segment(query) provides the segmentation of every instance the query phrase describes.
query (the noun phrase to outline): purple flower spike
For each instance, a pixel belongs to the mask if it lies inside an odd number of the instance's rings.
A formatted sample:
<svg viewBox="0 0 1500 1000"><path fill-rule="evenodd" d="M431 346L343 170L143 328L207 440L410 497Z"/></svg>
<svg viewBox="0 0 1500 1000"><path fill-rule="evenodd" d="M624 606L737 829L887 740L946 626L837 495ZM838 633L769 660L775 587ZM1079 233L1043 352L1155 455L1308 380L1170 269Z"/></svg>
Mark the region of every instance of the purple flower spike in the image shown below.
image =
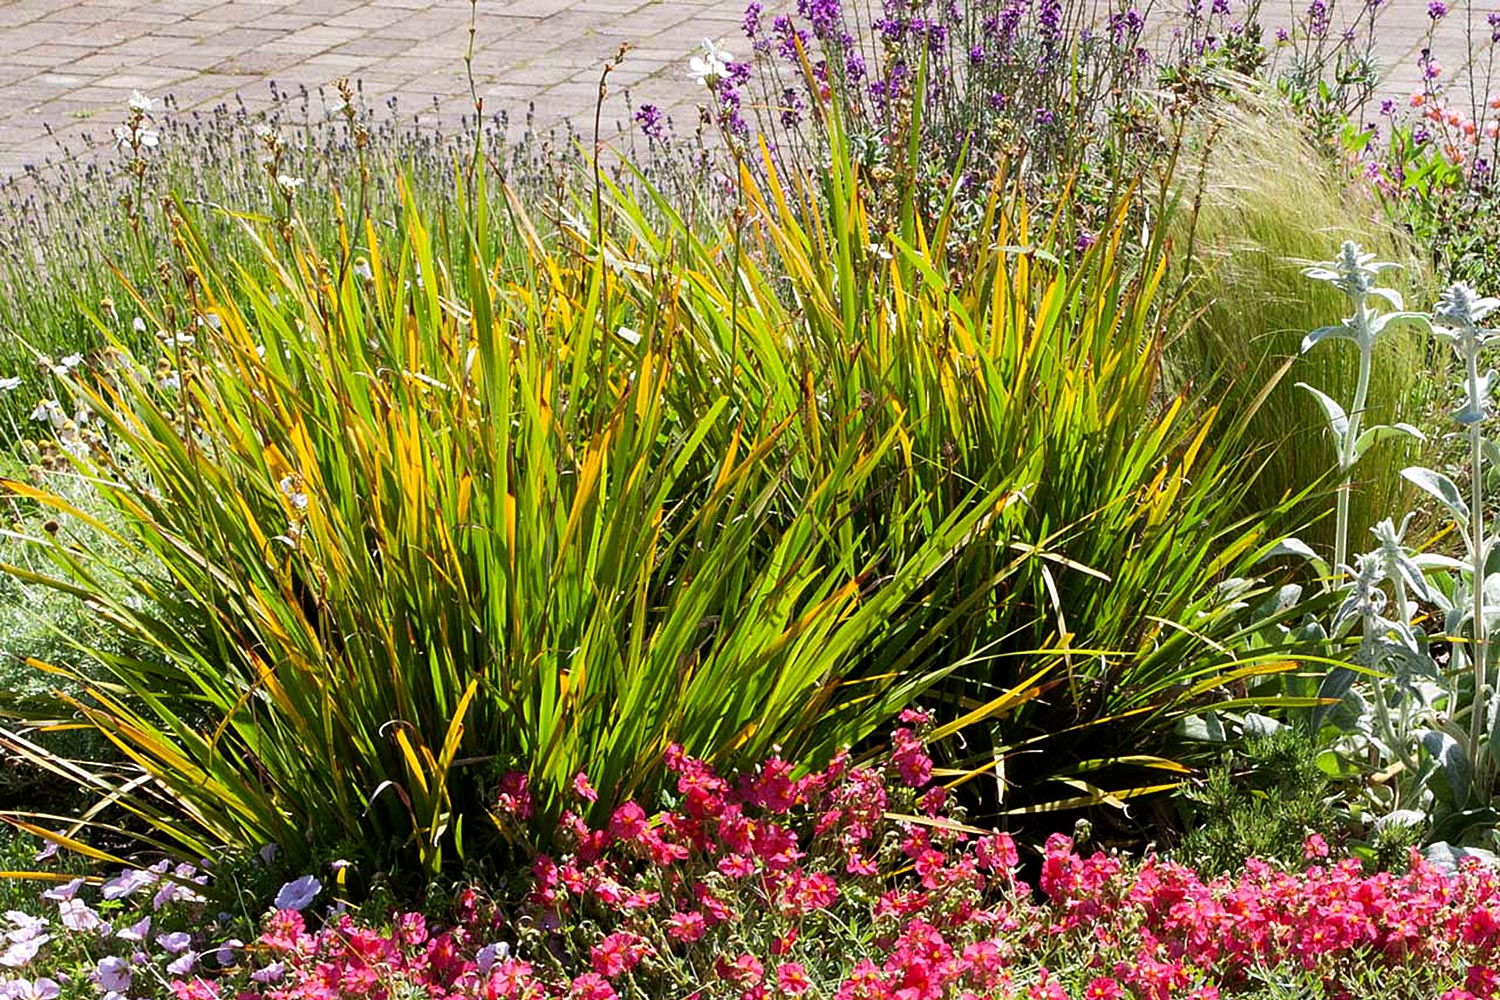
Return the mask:
<svg viewBox="0 0 1500 1000"><path fill-rule="evenodd" d="M1431 20L1435 22L1440 20L1446 16L1448 12L1447 4L1440 0L1430 0L1428 7L1428 15Z"/></svg>

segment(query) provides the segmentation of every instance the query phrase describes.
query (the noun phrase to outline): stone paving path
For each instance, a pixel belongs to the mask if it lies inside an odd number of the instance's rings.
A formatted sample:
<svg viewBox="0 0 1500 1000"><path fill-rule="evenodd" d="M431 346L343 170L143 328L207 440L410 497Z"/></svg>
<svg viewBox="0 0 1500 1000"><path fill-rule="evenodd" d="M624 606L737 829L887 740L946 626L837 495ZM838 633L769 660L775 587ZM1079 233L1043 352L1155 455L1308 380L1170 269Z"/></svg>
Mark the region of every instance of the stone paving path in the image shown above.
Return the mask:
<svg viewBox="0 0 1500 1000"><path fill-rule="evenodd" d="M156 97L171 92L182 110L210 108L240 95L251 106L268 101L267 81L276 80L284 90L327 85L341 77L358 78L373 101L399 94L402 108L452 121L471 108L463 58L469 40L470 4L461 0L0 0L0 181L86 139L105 144L133 89ZM620 91L629 86L635 99L680 108L697 100L696 86L686 76L685 59L705 35L745 48L739 29L743 0L479 0L475 68L486 109L509 108L514 116L535 100L540 117L584 119L593 109L600 66L626 40L636 46L614 76L610 122L626 115ZM1410 89L1417 76L1411 55L1424 43L1429 0L1388 0L1380 32L1393 93ZM1453 0L1453 11L1439 27L1437 48L1448 65L1464 62L1465 1ZM1483 10L1476 6L1473 17L1486 37Z"/></svg>

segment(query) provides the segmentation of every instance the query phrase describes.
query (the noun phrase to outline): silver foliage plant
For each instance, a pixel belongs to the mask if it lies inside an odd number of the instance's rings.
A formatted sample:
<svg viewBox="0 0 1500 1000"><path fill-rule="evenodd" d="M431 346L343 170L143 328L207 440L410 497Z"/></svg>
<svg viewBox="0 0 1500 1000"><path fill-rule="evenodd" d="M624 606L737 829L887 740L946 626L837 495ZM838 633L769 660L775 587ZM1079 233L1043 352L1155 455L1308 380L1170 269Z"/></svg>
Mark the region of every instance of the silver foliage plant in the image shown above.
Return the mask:
<svg viewBox="0 0 1500 1000"><path fill-rule="evenodd" d="M1310 332L1302 346L1304 352L1327 339L1351 340L1361 354L1355 394L1348 411L1320 389L1300 383L1320 401L1336 446L1340 479L1336 508L1335 550L1332 568L1296 539L1286 539L1281 550L1309 557L1342 596L1331 626L1331 637L1355 644L1350 667L1332 670L1319 693L1342 700L1346 722L1339 748L1379 768L1369 799L1376 823L1432 823L1431 838L1445 851L1449 840L1475 846L1490 839L1500 818L1490 807L1496 774L1500 772L1500 706L1492 663L1491 636L1500 618L1500 520L1486 512L1485 467L1500 469L1500 450L1482 434L1497 373L1480 362L1500 333L1483 325L1500 303L1460 283L1446 289L1429 315L1405 311L1398 292L1378 285L1379 275L1397 265L1376 261L1356 244L1345 241L1336 259L1304 269L1307 277L1332 283L1350 299L1354 312L1341 323ZM1384 438L1422 435L1408 423L1361 428L1375 343L1385 330L1401 322L1422 327L1454 348L1463 370L1460 405L1451 414L1467 444L1468 494L1444 472L1414 465L1401 475L1432 498L1463 539L1464 559L1413 550L1405 538L1413 515L1374 526L1375 548L1348 559L1348 499L1354 466L1367 449ZM1314 714L1315 728L1327 714Z"/></svg>

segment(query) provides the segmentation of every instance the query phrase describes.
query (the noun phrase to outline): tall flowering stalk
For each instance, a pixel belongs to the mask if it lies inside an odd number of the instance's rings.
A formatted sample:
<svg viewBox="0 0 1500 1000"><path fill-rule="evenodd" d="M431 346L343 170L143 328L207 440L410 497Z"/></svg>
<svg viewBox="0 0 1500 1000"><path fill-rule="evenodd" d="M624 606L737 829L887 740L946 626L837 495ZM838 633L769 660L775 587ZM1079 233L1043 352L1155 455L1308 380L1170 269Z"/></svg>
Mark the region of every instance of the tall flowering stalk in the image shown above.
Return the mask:
<svg viewBox="0 0 1500 1000"><path fill-rule="evenodd" d="M1420 320L1419 314L1405 312L1399 291L1375 283L1382 272L1399 266L1390 262L1375 262L1375 254L1365 253L1357 243L1345 240L1336 259L1305 268L1305 276L1333 284L1350 298L1354 312L1339 324L1322 327L1307 334L1302 344L1303 354L1324 339L1346 339L1354 342L1359 351L1359 366L1352 408L1346 413L1339 403L1322 391L1305 383L1296 383L1314 395L1325 412L1328 426L1334 440L1340 477L1336 505L1334 572L1341 579L1348 565L1348 542L1352 469L1368 447L1384 437L1406 435L1420 438L1422 434L1409 424L1377 425L1360 432L1367 401L1375 344L1388 325L1402 320ZM1396 311L1383 313L1372 307L1374 298L1386 301Z"/></svg>
<svg viewBox="0 0 1500 1000"><path fill-rule="evenodd" d="M1470 593L1473 643L1472 664L1474 695L1469 723L1470 746L1479 787L1487 793L1494 749L1484 754L1477 752L1488 721L1490 680L1487 667L1489 638L1485 612L1485 575L1487 558L1494 539L1486 536L1484 509L1483 457L1484 445L1482 424L1489 411L1488 397L1497 377L1493 368L1480 375L1479 358L1484 349L1500 337L1500 332L1479 326L1500 303L1500 299L1480 297L1471 286L1461 282L1451 286L1442 295L1433 314L1432 332L1452 345L1464 366L1464 401L1452 416L1469 431L1470 497L1466 508L1457 485L1443 475L1421 467L1404 470L1402 475L1443 502L1463 531L1471 570Z"/></svg>

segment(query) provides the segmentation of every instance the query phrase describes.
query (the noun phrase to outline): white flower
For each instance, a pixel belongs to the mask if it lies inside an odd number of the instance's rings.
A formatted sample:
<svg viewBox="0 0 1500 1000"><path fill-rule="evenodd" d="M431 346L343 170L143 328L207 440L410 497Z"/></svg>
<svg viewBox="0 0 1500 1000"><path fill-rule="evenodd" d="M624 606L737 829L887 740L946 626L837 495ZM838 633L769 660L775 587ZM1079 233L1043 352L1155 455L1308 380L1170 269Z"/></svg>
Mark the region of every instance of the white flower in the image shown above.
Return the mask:
<svg viewBox="0 0 1500 1000"><path fill-rule="evenodd" d="M156 147L159 143L159 134L156 130L148 129L141 129L136 134L136 138L139 144L144 147Z"/></svg>
<svg viewBox="0 0 1500 1000"><path fill-rule="evenodd" d="M59 428L67 421L67 417L60 405L56 400L49 399L40 401L29 416L30 420L41 422L48 422L55 428ZM58 894L64 891L67 887L51 890L43 894L43 898L58 900L71 897ZM76 892L77 885L70 883L72 887L71 892ZM76 884L82 884L79 879Z"/></svg>
<svg viewBox="0 0 1500 1000"><path fill-rule="evenodd" d="M59 363L64 372L69 372L83 362L83 355L76 353L63 357Z"/></svg>
<svg viewBox="0 0 1500 1000"><path fill-rule="evenodd" d="M0 392L9 392L20 386L22 381L20 377L4 377L0 379Z"/></svg>
<svg viewBox="0 0 1500 1000"><path fill-rule="evenodd" d="M181 386L180 374L176 370L171 370L158 375L156 379L156 384L159 389L166 390L179 390Z"/></svg>
<svg viewBox="0 0 1500 1000"><path fill-rule="evenodd" d="M133 90L128 102L128 106L132 110L143 114L151 112L155 103L154 99L145 96L137 90Z"/></svg>
<svg viewBox="0 0 1500 1000"><path fill-rule="evenodd" d="M727 77L729 73L729 64L733 58L728 51L718 48L711 39L705 38L702 43L703 55L690 58L689 69L690 75L694 76L700 84L707 84Z"/></svg>
<svg viewBox="0 0 1500 1000"><path fill-rule="evenodd" d="M283 494L294 509L300 511L306 510L308 503L308 496L300 489L301 485L299 477L289 475L281 479L278 484L279 491Z"/></svg>
<svg viewBox="0 0 1500 1000"><path fill-rule="evenodd" d="M283 885L275 898L274 904L277 910L301 910L309 906L322 890L322 884L312 875L307 875Z"/></svg>
<svg viewBox="0 0 1500 1000"><path fill-rule="evenodd" d="M305 179L285 174L279 174L276 179L276 182L283 192L289 195L294 194L298 188L305 184Z"/></svg>

